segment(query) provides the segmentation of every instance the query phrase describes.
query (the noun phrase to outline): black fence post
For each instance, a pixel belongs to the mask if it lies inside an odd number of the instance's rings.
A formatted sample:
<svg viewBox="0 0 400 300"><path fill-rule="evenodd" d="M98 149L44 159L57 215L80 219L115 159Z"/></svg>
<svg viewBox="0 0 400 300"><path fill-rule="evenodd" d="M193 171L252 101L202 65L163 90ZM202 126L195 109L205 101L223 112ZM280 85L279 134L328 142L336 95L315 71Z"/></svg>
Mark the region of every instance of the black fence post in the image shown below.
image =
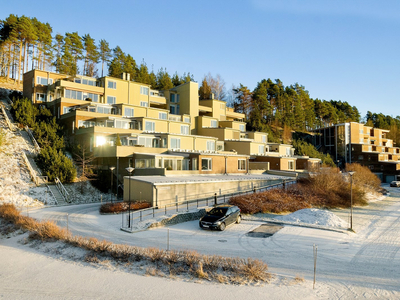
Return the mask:
<svg viewBox="0 0 400 300"><path fill-rule="evenodd" d="M189 201L187 201L187 211L189 211Z"/></svg>
<svg viewBox="0 0 400 300"><path fill-rule="evenodd" d="M256 186L254 186L253 191L253 193L256 193Z"/></svg>
<svg viewBox="0 0 400 300"><path fill-rule="evenodd" d="M142 211L140 211L140 221L142 221Z"/></svg>
<svg viewBox="0 0 400 300"><path fill-rule="evenodd" d="M155 216L155 210L153 206L153 219Z"/></svg>
<svg viewBox="0 0 400 300"><path fill-rule="evenodd" d="M216 206L217 204L217 193L214 194L214 200Z"/></svg>

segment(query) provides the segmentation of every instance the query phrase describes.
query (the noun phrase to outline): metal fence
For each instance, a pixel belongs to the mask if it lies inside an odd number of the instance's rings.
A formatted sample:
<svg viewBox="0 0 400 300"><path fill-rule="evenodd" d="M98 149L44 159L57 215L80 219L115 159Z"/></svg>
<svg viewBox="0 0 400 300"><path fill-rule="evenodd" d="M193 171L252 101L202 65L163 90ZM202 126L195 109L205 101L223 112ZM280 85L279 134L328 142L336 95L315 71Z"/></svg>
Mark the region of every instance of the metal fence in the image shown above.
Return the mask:
<svg viewBox="0 0 400 300"><path fill-rule="evenodd" d="M277 183L264 186L259 188L255 187L251 189L222 194L222 195L215 194L208 196L199 198L191 200L177 202L158 207L154 207L135 211L126 211L121 214L122 223L121 228L129 230L133 224L143 221L152 219L164 215L168 215L185 212L196 211L198 208L227 203L231 197L235 196L251 194L253 193L266 191L275 188L285 188L297 182L296 180L284 180Z"/></svg>

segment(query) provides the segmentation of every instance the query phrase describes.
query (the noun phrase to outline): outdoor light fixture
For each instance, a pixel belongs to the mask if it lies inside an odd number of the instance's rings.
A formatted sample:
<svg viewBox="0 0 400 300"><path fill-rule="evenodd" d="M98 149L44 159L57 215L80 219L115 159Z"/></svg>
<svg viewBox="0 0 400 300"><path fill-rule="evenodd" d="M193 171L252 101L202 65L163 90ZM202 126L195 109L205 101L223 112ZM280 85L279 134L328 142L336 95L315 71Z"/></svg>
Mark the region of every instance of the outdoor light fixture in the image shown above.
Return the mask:
<svg viewBox="0 0 400 300"><path fill-rule="evenodd" d="M111 170L111 202L113 202L113 170L116 168L112 166L113 167L108 168Z"/></svg>
<svg viewBox="0 0 400 300"><path fill-rule="evenodd" d="M351 187L351 204L350 208L351 212L350 221L350 229L353 230L353 205L352 194L353 180L353 176L355 172L353 171L349 171L348 174L350 175Z"/></svg>
<svg viewBox="0 0 400 300"><path fill-rule="evenodd" d="M131 174L133 171L135 169L129 166L126 170L129 174L129 205L128 210L129 214L128 219L128 224L129 222L128 228L131 228L131 210L130 212L131 206L131 188L130 190L131 184Z"/></svg>

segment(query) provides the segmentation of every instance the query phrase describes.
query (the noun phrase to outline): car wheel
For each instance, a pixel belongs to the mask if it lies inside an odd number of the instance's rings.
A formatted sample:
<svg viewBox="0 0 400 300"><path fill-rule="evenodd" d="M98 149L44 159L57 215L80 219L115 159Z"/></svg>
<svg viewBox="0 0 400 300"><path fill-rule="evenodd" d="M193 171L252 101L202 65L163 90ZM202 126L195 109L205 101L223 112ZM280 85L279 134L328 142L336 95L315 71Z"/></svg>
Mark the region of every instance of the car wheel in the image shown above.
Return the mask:
<svg viewBox="0 0 400 300"><path fill-rule="evenodd" d="M237 220L236 218L236 222L238 225L241 221L241 215L238 215Z"/></svg>
<svg viewBox="0 0 400 300"><path fill-rule="evenodd" d="M220 227L219 228L220 231L224 231L226 227L225 223L221 223Z"/></svg>

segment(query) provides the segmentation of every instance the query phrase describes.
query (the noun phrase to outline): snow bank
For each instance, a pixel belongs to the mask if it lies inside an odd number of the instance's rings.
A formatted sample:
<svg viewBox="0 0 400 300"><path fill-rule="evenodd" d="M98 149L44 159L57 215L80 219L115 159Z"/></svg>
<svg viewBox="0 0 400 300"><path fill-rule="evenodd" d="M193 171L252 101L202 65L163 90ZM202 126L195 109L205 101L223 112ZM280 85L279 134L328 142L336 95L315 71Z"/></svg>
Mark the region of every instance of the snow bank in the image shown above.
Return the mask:
<svg viewBox="0 0 400 300"><path fill-rule="evenodd" d="M307 224L325 226L341 228L348 228L348 223L343 220L330 211L313 208L309 209L305 209L299 210L293 213L283 216L279 216L274 219L286 222L289 222L298 224L303 223Z"/></svg>

